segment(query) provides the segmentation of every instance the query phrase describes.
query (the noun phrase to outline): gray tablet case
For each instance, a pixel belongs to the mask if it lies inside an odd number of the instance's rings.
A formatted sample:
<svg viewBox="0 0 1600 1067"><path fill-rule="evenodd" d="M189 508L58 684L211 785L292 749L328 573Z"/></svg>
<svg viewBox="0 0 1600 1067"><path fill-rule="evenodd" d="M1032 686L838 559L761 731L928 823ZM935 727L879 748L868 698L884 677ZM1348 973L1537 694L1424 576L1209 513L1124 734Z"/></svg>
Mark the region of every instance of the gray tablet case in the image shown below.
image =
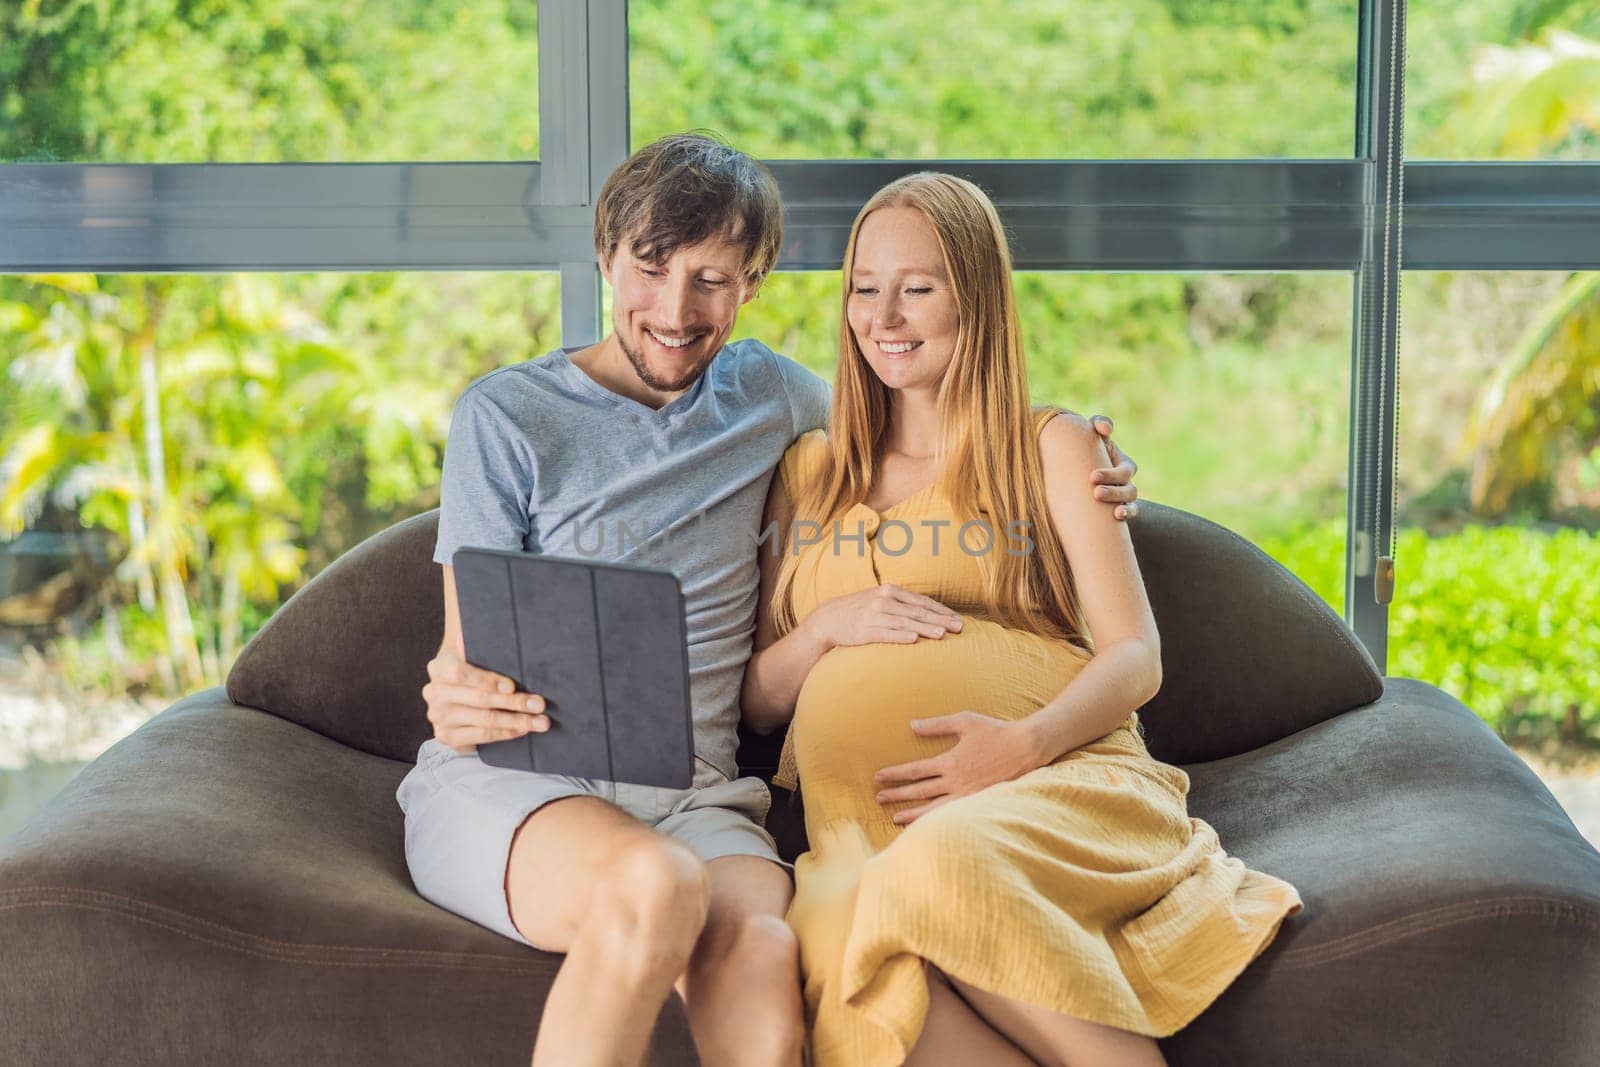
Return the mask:
<svg viewBox="0 0 1600 1067"><path fill-rule="evenodd" d="M693 736L688 670L685 602L676 576L669 572L504 550L463 547L452 558L467 661L514 679L519 690L545 696L551 724L549 730L476 746L482 762L501 767L671 788L689 788L694 773Z"/></svg>

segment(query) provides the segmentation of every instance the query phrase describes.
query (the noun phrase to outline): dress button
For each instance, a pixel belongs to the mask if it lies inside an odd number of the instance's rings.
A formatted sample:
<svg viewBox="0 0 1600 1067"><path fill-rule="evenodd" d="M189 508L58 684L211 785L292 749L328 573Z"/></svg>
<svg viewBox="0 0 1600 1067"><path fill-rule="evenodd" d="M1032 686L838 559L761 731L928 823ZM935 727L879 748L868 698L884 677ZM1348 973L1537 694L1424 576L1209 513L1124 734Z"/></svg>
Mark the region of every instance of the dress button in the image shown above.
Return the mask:
<svg viewBox="0 0 1600 1067"><path fill-rule="evenodd" d="M838 519L837 535L831 529L827 534L838 538L837 550L843 555L848 545L856 556L864 557L870 553L869 543L878 531L880 520L876 512L863 504L855 504Z"/></svg>
<svg viewBox="0 0 1600 1067"><path fill-rule="evenodd" d="M880 523L880 516L869 507L863 504L856 504L845 513L840 519L841 529L847 533L853 533L858 523L869 534L876 531Z"/></svg>

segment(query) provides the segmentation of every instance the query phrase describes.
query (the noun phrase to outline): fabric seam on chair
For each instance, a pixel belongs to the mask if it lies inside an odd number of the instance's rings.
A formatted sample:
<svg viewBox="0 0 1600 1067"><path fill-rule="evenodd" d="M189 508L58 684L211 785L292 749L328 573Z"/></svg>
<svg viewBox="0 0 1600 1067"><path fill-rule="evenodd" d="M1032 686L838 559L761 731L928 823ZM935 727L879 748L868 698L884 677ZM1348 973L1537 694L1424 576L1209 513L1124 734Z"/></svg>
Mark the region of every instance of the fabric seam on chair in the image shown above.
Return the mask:
<svg viewBox="0 0 1600 1067"><path fill-rule="evenodd" d="M1329 607L1297 581L1286 581L1280 577L1280 584L1286 585L1295 596L1312 609L1311 613L1325 631L1336 636L1342 648L1348 652L1355 652L1358 661L1364 660L1371 670L1371 675L1378 681L1381 692L1382 677L1365 649L1354 642L1349 632L1338 624L1327 614Z"/></svg>
<svg viewBox="0 0 1600 1067"><path fill-rule="evenodd" d="M1382 678L1371 656L1346 628L1339 626L1330 616L1331 608L1312 592L1292 573L1274 575L1279 584L1285 587L1301 602L1312 609L1311 614L1326 631L1336 636L1342 648L1355 653L1357 659L1365 661L1381 684ZM1252 542L1241 537L1243 544L1261 560L1278 567L1282 566ZM1207 524L1227 531L1209 520L1200 519Z"/></svg>
<svg viewBox="0 0 1600 1067"><path fill-rule="evenodd" d="M379 948L310 944L282 941L244 932L200 917L151 904L138 899L104 892L49 886L42 886L0 891L0 897L33 897L0 905L0 913L31 907L61 906L118 915L174 932L198 941L238 951L245 954L278 961L360 967L467 967L535 974L551 974L556 968L541 960L520 961L499 959L471 953L419 949ZM207 929L189 929L162 918L175 919ZM316 950L333 955L316 956ZM380 957L362 961L361 957Z"/></svg>
<svg viewBox="0 0 1600 1067"><path fill-rule="evenodd" d="M1384 715L1398 718L1409 712L1444 713L1461 717L1456 708L1442 708L1436 704L1407 702L1383 703L1380 710L1378 701L1348 709L1329 718L1309 725L1288 735L1239 753L1212 759L1195 760L1173 765L1188 772L1193 768L1227 765L1230 761L1248 761L1252 764L1275 758L1282 752L1290 751L1290 742L1308 731L1329 726L1338 718L1358 712L1381 710ZM1314 768L1301 772L1301 777L1288 779L1285 784L1298 785L1318 782L1326 775L1322 769ZM1466 709L1467 715L1477 722L1482 723L1470 709ZM1232 768L1224 767L1224 771L1232 772Z"/></svg>
<svg viewBox="0 0 1600 1067"><path fill-rule="evenodd" d="M1326 944L1298 949L1286 949L1277 957L1279 969L1296 969L1314 966L1445 927L1488 917L1538 916L1561 919L1575 919L1578 926L1600 930L1600 911L1585 915L1579 905L1560 898L1513 896L1449 905L1386 922L1342 937ZM1505 907L1522 903L1533 905L1525 908Z"/></svg>

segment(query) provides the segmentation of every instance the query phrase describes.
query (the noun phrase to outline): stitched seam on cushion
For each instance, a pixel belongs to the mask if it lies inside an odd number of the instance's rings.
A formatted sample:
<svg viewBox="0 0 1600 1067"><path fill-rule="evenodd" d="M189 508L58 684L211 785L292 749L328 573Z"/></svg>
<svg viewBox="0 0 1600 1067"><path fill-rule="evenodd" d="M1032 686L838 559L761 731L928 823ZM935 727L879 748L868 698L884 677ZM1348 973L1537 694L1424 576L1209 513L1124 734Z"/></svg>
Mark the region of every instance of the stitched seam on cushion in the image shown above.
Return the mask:
<svg viewBox="0 0 1600 1067"><path fill-rule="evenodd" d="M45 886L1 891L0 896L29 896L33 898L0 905L0 913L31 907L61 906L113 914L165 929L189 938L253 956L280 961L359 967L470 967L486 970L549 974L555 970L547 965L494 959L477 954L418 949L362 948L281 941L245 932L192 915L155 906L144 901L115 894L64 887Z"/></svg>
<svg viewBox="0 0 1600 1067"><path fill-rule="evenodd" d="M1384 923L1319 946L1286 950L1277 958L1283 970L1314 966L1446 927L1485 918L1530 916L1575 920L1570 925L1600 931L1600 915L1585 916L1578 906L1558 898L1530 897L1502 897L1484 901L1446 906Z"/></svg>
<svg viewBox="0 0 1600 1067"><path fill-rule="evenodd" d="M1346 650L1354 653L1358 660L1365 658L1375 674L1381 675L1371 657L1347 630L1336 624L1330 616L1331 608L1309 591L1298 579L1286 581L1282 574L1275 574L1276 582L1310 609L1310 613L1322 629L1337 638L1339 644ZM1261 560L1282 567L1251 541L1241 538L1249 550ZM1211 525L1217 525L1206 520L1202 520Z"/></svg>

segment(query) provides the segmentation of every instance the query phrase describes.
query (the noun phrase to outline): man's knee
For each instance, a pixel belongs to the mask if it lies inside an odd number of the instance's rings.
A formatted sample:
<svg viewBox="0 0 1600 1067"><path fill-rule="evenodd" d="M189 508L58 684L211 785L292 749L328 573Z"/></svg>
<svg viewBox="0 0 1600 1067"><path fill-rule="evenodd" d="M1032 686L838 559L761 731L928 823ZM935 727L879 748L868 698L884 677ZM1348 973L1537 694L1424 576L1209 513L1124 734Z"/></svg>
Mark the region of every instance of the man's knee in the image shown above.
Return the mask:
<svg viewBox="0 0 1600 1067"><path fill-rule="evenodd" d="M782 917L765 913L748 913L729 918L720 929L707 929L694 963L697 968L714 968L720 972L770 976L786 979L797 979L799 967L799 943L794 931Z"/></svg>
<svg viewBox="0 0 1600 1067"><path fill-rule="evenodd" d="M766 913L750 913L724 921L722 930L707 930L685 976L689 983L687 1005L692 1020L708 1011L725 1013L731 990L739 1005L737 1017L714 1020L718 1027L734 1026L739 1055L732 1062L759 1064L789 1064L798 1060L804 1037L804 1012L800 988L799 943L793 931L781 917Z"/></svg>
<svg viewBox="0 0 1600 1067"><path fill-rule="evenodd" d="M663 835L651 833L633 836L612 858L596 891L588 921L598 922L602 938L614 942L616 951L644 952L663 961L670 959L681 967L687 960L705 925L710 899L709 882L705 864L687 847Z"/></svg>
<svg viewBox="0 0 1600 1067"><path fill-rule="evenodd" d="M642 826L631 816L596 798L566 798L531 815L514 834L506 876L506 895L513 925L535 946L549 951L570 952L584 926L597 921L596 935L625 940L664 925L683 932L690 950L704 923L709 897L705 865L682 844Z"/></svg>

